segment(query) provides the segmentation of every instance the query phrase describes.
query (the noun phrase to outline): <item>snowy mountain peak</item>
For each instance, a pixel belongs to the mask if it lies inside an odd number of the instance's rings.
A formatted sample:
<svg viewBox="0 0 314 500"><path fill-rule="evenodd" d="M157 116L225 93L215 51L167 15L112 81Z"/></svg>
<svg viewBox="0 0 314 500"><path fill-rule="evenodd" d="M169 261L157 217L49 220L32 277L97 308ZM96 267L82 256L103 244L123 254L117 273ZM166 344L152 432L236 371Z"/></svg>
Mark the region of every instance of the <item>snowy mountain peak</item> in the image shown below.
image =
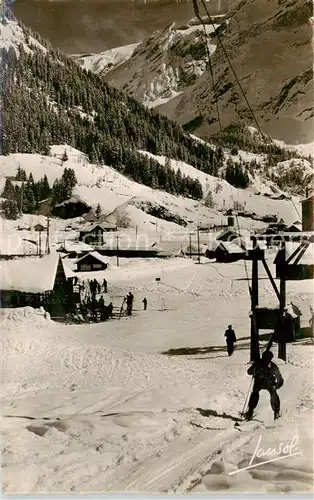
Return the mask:
<svg viewBox="0 0 314 500"><path fill-rule="evenodd" d="M12 47L16 52L18 56L18 47L20 44L25 42L25 39L23 31L19 25L14 21L10 21L7 17L3 17L0 26L0 46L1 52L4 50L8 50Z"/></svg>
<svg viewBox="0 0 314 500"><path fill-rule="evenodd" d="M19 58L19 47L22 45L25 52L32 52L32 47L35 47L45 52L48 50L33 37L27 33L25 33L17 21L9 19L4 15L0 23L0 56L2 60L4 50L6 52L13 49Z"/></svg>
<svg viewBox="0 0 314 500"><path fill-rule="evenodd" d="M262 0L236 2L231 13L226 16L213 16L215 27L219 28L225 50L240 81L243 81L244 90L263 131L275 138L292 144L307 143L312 140L313 120L312 92L313 82L312 57L312 31L310 19L313 13L313 2L309 0L283 0L279 2ZM163 31L156 32L140 44L129 59L117 68L113 66L106 76L106 80L116 87L124 90L141 102L150 107L158 107L158 111L183 125L190 126L189 130L205 138L219 129L218 119L213 110L215 95L219 95L219 105L223 113L222 127L236 123L244 114L248 124L254 124L243 100L242 94L236 83L225 54L219 44L217 50L214 30L210 21L204 16L203 20L208 39L204 37L204 27L195 17L183 26L177 27L172 23L167 25ZM206 42L212 56L212 66L217 89L215 94L205 71L207 62Z"/></svg>
<svg viewBox="0 0 314 500"><path fill-rule="evenodd" d="M194 84L197 78L203 74L206 68L207 51L206 43L211 54L215 53L216 46L214 38L214 29L208 20L204 19L206 33L205 37L203 25L194 17L186 25L178 26L173 22L169 24L162 30L157 31L151 36L142 42L125 62L107 72L106 80L115 86L128 92L149 107L154 107L167 102L180 94L187 88ZM220 17L219 24L224 19ZM214 25L217 29L220 24Z"/></svg>

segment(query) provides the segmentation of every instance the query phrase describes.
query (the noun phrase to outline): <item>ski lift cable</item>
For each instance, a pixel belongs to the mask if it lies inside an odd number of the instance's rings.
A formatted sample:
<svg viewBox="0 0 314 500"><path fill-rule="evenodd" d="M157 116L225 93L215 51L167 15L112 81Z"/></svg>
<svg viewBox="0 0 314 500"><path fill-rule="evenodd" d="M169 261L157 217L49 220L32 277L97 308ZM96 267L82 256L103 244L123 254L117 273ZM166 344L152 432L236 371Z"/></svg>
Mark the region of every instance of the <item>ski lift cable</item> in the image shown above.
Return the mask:
<svg viewBox="0 0 314 500"><path fill-rule="evenodd" d="M222 126L220 118L219 105L218 99L217 97L214 76L211 62L211 58L208 47L208 45L206 42L208 60L212 82L212 85L214 94L214 98L216 102L218 123L219 122L220 133L222 133ZM204 31L207 42L207 37L206 26L200 14L199 9L197 4L197 0L193 0L193 5L196 17L197 17L203 26ZM247 264L244 259L244 265L248 286L250 297L252 297L252 290L250 284L249 274ZM201 0L210 21L217 36L218 33L215 26L204 2ZM237 213L235 214L236 218L237 228L240 236L241 235L239 222L238 218ZM231 194L233 201L233 207L235 203L232 188L230 185ZM224 53L225 53L231 66L231 62L223 46ZM222 47L222 44L220 37L219 38L220 43ZM242 90L243 94L244 94L243 88ZM234 71L235 77L236 75ZM250 107L249 102L248 105Z"/></svg>
<svg viewBox="0 0 314 500"><path fill-rule="evenodd" d="M212 88L214 96L214 100L216 104L216 109L218 122L219 124L220 130L222 130L222 126L221 121L219 107L218 103L216 86L214 76L210 53L208 44L209 40L209 37L206 30L206 26L204 21L200 15L196 0L193 0L194 9L196 17L197 17L201 24L203 28L205 38L206 42L206 53L208 61L208 65L210 73L212 84Z"/></svg>
<svg viewBox="0 0 314 500"><path fill-rule="evenodd" d="M202 25L206 41L206 53L208 60L208 65L212 82L212 86L214 94L214 98L216 101L217 116L219 124L220 130L222 130L222 124L220 116L219 107L217 104L217 91L216 84L214 78L213 68L212 66L211 57L208 46L209 36L206 30L206 26L204 20L200 15L198 6L196 0L193 0L193 5L195 14L198 19ZM235 107L235 111L237 115L240 122L247 124L245 120L241 117L236 105ZM216 35L217 33L214 23L213 25Z"/></svg>
<svg viewBox="0 0 314 500"><path fill-rule="evenodd" d="M262 137L266 139L263 133L256 117L246 95L244 90L238 77L235 71L230 58L223 44L222 39L210 14L206 5L205 0L200 0L203 6L207 16L212 26L218 41L219 42L225 56L233 74L236 81L240 89L244 99L251 114L258 130ZM197 17L200 18L199 9L197 5L197 0L193 0L194 9L197 14Z"/></svg>
<svg viewBox="0 0 314 500"><path fill-rule="evenodd" d="M223 42L218 30L217 30L214 22L211 15L209 13L205 0L199 0L203 6L207 16L213 28L215 34L224 54L245 101L255 123L257 129L260 135L266 146L269 145L266 137L261 128L257 118L251 106L241 83L238 77L234 68L231 60L226 50ZM195 14L202 24L205 32L206 32L205 24L200 14L198 5L196 0L192 0ZM214 77L212 69L211 60L207 44L207 56L209 60L209 65L214 86ZM295 204L293 198L291 198L292 203L297 214L300 219L301 217L300 213ZM275 164L271 151L270 150L269 155L273 168ZM219 118L220 133L222 131L221 122ZM216 92L214 92L214 98L217 99Z"/></svg>

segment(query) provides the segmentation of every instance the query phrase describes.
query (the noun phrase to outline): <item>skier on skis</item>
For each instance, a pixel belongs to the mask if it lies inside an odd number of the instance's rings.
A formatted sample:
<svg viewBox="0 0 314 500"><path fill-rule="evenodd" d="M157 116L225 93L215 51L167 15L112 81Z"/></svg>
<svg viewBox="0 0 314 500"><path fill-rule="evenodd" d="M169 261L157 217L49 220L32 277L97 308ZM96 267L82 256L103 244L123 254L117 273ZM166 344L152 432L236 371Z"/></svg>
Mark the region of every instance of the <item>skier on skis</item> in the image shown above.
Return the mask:
<svg viewBox="0 0 314 500"><path fill-rule="evenodd" d="M276 391L283 385L284 381L277 365L271 361L273 357L272 351L266 350L262 355L262 359L254 362L248 370L247 373L253 376L254 380L254 383L248 406L248 410L245 415L246 420L251 420L253 417L253 413L259 401L259 390L269 390L271 406L274 412L274 417L275 421L279 417L280 411L280 400Z"/></svg>
<svg viewBox="0 0 314 500"><path fill-rule="evenodd" d="M225 332L224 336L226 337L227 349L228 354L230 357L233 353L234 349L234 344L236 341L236 336L234 330L232 329L232 325L228 325L228 329Z"/></svg>

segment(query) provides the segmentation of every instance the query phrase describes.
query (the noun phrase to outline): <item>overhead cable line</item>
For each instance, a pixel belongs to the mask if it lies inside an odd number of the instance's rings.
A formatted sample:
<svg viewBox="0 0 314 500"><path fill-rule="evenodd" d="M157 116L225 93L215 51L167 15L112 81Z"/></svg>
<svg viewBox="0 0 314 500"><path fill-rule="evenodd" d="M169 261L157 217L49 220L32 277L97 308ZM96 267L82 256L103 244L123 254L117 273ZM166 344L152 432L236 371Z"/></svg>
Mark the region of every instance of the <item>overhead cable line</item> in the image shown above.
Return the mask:
<svg viewBox="0 0 314 500"><path fill-rule="evenodd" d="M261 128L257 118L251 106L246 94L240 81L233 66L232 62L226 50L223 42L219 32L216 27L211 15L209 13L205 0L200 0L206 13L207 18L212 26L218 41L225 56L231 70L238 85L244 99L251 114L257 129L265 145L269 147L269 143L266 136L263 132ZM217 112L220 130L222 134L222 129L219 111L218 101L217 96L212 64L208 47L207 43L207 55L209 63L210 72L213 84L214 93L214 97L216 100ZM200 14L198 5L196 0L192 0L195 13L196 17L199 19L203 26L206 37L207 36L205 23ZM291 199L292 203L297 214L300 220L301 219L301 215L294 202L292 197ZM269 155L273 168L276 165L270 150ZM241 119L238 112L237 113L240 119Z"/></svg>

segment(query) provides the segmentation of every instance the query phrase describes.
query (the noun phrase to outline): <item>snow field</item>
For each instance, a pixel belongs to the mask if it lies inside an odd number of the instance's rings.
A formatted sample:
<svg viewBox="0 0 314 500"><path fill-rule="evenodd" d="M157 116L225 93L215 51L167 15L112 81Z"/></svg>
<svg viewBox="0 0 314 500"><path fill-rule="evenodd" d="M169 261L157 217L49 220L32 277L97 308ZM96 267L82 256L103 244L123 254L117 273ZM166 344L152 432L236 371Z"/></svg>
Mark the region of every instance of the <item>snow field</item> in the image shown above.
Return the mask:
<svg viewBox="0 0 314 500"><path fill-rule="evenodd" d="M27 176L31 172L36 181L46 174L51 186L56 178L61 178L65 166L74 169L78 183L73 193L95 208L98 202L104 212L113 222L135 228L137 226L140 234L145 235L155 232L158 238L168 239L178 230L182 232L184 228L173 222L159 219L146 213L132 204L137 201L150 202L164 207L175 216L183 217L188 223L186 230L195 229L198 225L205 226L226 223L225 217L218 210L232 208L235 201L239 202L246 210L255 212L259 215L276 214L290 224L299 219L301 211L296 197L293 204L290 200L274 200L264 196L254 194L256 187L261 193L270 189L261 179L257 178L253 187L246 190L236 189L223 180L204 173L181 161L171 160L171 167L176 171L179 167L184 175L199 179L203 187L204 197L211 191L214 204L214 209L206 207L204 203L163 192L137 183L125 177L106 165L99 166L90 164L83 153L67 145L51 146L51 156L46 157L34 154L15 154L0 157L0 190L3 189L6 177L15 175L19 165L26 170ZM18 225L33 225L39 222L45 225L45 217L24 214L17 222L2 221L0 231L12 235ZM76 234L62 233L69 223L78 226L80 221L66 221L51 219L52 240L58 231L57 240L73 238ZM241 228L260 228L266 225L261 222L239 217ZM32 252L33 244L12 242L10 246L19 247L18 253ZM27 232L19 232L20 237L37 241L38 235ZM154 156L142 150L142 153L153 157L164 166L165 156ZM69 160L61 167L61 158L66 148ZM239 156L251 157L249 153L239 152Z"/></svg>
<svg viewBox="0 0 314 500"><path fill-rule="evenodd" d="M82 67L83 69L91 71L97 74L105 74L112 69L117 67L121 64L127 61L132 56L134 51L141 43L135 43L124 46L114 48L110 49L98 54L78 55L73 56Z"/></svg>
<svg viewBox="0 0 314 500"><path fill-rule="evenodd" d="M134 316L101 324L67 325L57 324L30 310L1 311L3 328L2 343L3 360L2 427L3 484L5 493L57 493L102 491L167 492L249 491L260 492L311 491L313 392L313 346L306 341L288 345L288 364L277 360L286 383L279 392L282 400L282 418L274 425L267 394L262 394L256 417L262 420L243 424L240 431L234 424L246 396L250 380L247 374L249 354L249 301L243 263L199 265L188 259L171 259L165 264L153 260L145 265L136 260L119 268L108 277L108 290L117 307L127 291L132 290L135 296ZM229 472L247 466L260 434L263 448L291 441L297 432L300 455L228 476ZM309 303L312 299L312 283L302 282L288 285L288 297L301 307L303 324L308 323ZM229 321L234 325L238 339L237 349L231 359L226 356L223 333ZM265 280L261 280L261 301L263 305L271 295ZM148 311L142 311L142 296L148 297ZM162 298L166 307L160 311ZM154 280L161 276L160 285Z"/></svg>

